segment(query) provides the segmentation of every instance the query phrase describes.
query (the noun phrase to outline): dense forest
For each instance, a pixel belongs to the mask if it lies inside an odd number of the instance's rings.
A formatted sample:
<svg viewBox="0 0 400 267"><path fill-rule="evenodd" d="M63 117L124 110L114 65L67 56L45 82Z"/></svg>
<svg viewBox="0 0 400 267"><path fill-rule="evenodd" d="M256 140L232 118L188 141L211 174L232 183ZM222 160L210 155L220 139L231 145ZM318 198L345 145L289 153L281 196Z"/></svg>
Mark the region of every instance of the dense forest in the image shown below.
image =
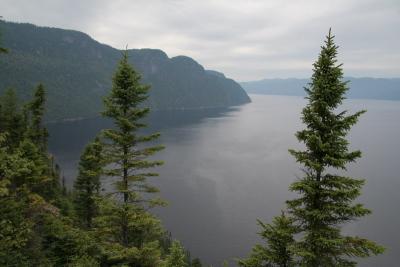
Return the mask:
<svg viewBox="0 0 400 267"><path fill-rule="evenodd" d="M30 24L23 24L0 21L3 45L9 48L9 53L3 56L0 68L0 92L4 92L5 88L15 88L22 99L28 100L30 89L40 82L46 84L48 100L46 107L48 112L45 116L45 120L54 120L95 117L102 109L102 98L108 93L114 68L121 56L121 51L97 42L82 32L37 26ZM142 76L143 82L152 86L146 104L154 110L177 109L192 109L210 107L224 107L248 103L250 99L238 83L218 72L205 70L202 66L191 58L184 56L169 58L163 51L155 49L128 49L129 61Z"/></svg>
<svg viewBox="0 0 400 267"><path fill-rule="evenodd" d="M47 150L48 133L44 123L47 92L46 86L40 83L34 89L30 100L22 102L14 89L5 90L0 102L0 266L119 266L152 267L157 266L174 267L201 266L200 259L191 259L190 255L177 240L172 239L158 218L151 213L152 208L166 205L165 201L157 197L158 189L149 183L149 177L157 177L152 168L164 164L150 157L165 147L150 142L160 137L158 133L143 135L140 130L146 127L145 118L150 110L145 104L151 88L141 81L141 76L129 63L129 51L124 51L113 76L111 90L103 100L102 115L114 122L114 128L101 131L95 139L86 146L80 158L79 173L71 190L65 187L56 159ZM360 195L364 180L343 176L333 171L346 169L346 165L361 157L361 151L350 151L346 135L365 110L348 115L346 111L337 112L349 87L343 79L342 67L336 63L337 49L330 31L314 66L311 82L306 89L308 103L301 113L306 128L296 133L296 138L305 145L305 150L288 150L301 165L304 176L290 185L290 190L298 193L298 198L287 201L287 208L269 224L260 221L262 239L267 242L263 245L256 245L249 257L238 261L239 265L246 267L285 266L357 266L356 258L383 253L384 248L370 240L342 233L342 225L364 216L372 212L360 204L352 202ZM1 58L8 52L6 48L0 48ZM104 181L114 185L104 191Z"/></svg>
<svg viewBox="0 0 400 267"><path fill-rule="evenodd" d="M1 204L0 219L0 266L178 266L202 266L198 259L191 260L188 252L164 230L159 220L149 212L150 208L166 204L161 200L150 196L159 190L146 183L146 177L158 175L145 170L163 163L155 161L146 161L147 157L160 150L163 146L137 148L137 144L157 138L158 134L143 136L137 135L137 131L146 125L139 120L149 112L148 108L139 107L140 102L146 100L148 87L139 84L140 75L128 65L126 52L115 74L111 93L105 100L104 116L108 117L115 122L116 128L105 130L87 146L82 154L77 177L72 191L68 190L64 185L59 166L55 163L55 159L47 152L47 142L48 134L43 122L45 113L46 89L41 83L35 89L32 99L25 103L20 102L14 90L7 90L1 98L0 105L0 200ZM114 190L103 193L101 175L114 178ZM8 51L2 48L2 54Z"/></svg>

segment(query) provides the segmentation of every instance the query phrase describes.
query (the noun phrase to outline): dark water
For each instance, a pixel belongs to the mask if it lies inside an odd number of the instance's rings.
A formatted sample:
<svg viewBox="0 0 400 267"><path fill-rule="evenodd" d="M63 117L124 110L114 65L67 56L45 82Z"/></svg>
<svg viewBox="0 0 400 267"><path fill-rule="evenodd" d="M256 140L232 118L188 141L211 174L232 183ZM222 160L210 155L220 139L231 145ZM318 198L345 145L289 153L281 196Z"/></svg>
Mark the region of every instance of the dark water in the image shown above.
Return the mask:
<svg viewBox="0 0 400 267"><path fill-rule="evenodd" d="M193 111L160 112L152 114L149 119L151 130L163 132L160 142L166 145L166 149L156 157L167 162L159 171L161 176L154 179L154 183L160 187L162 196L170 202L169 207L154 211L161 217L166 228L190 250L193 256L201 258L205 263L220 267L223 260L244 257L258 240L256 220L258 218L268 222L283 209L285 200L295 196L287 191L289 184L301 174L299 167L287 152L287 148L299 148L300 146L294 136L295 132L303 127L299 119L301 110L306 101L298 97L251 95L253 103L229 109L220 109ZM351 110L367 109L368 111L350 133L351 147L363 150L363 158L348 168L348 175L365 178L367 182L360 200L373 210L373 214L345 227L346 232L368 237L388 247L388 251L382 256L372 258L361 262L360 266L398 266L397 259L400 252L400 218L398 205L400 204L400 163L400 102L365 100L348 100L345 106ZM50 149L56 156L70 185L76 174L76 167L82 147L101 129L113 125L102 119L89 120L52 124L48 126L51 134Z"/></svg>

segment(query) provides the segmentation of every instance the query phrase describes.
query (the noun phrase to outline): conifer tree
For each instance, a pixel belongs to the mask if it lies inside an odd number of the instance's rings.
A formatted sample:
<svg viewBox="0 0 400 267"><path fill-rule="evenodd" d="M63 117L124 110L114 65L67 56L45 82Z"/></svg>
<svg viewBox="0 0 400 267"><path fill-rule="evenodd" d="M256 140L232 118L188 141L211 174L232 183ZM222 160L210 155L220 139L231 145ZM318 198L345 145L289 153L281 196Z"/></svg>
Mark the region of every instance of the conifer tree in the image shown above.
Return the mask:
<svg viewBox="0 0 400 267"><path fill-rule="evenodd" d="M129 264L135 266L155 266L160 256L158 241L161 237L162 233L159 221L146 211L150 207L164 204L157 198L150 198L151 193L155 193L159 190L147 182L148 177L158 176L157 174L146 169L161 165L161 161L153 161L146 159L164 147L160 146L146 146L142 143L148 142L157 138L160 134L143 135L138 131L146 126L142 120L149 112L148 108L143 107L143 103L146 99L149 87L140 83L140 76L128 63L128 55L126 51L113 78L113 85L110 95L104 99L105 109L103 115L113 120L115 125L115 129L108 129L103 131L104 141L104 157L107 165L104 169L105 175L112 177L115 185L109 194L115 197L116 203L109 202L105 205L101 214L96 220L98 230L104 233L108 233L108 239L115 242L109 250L115 250L114 256L109 254L109 258L121 263Z"/></svg>
<svg viewBox="0 0 400 267"><path fill-rule="evenodd" d="M31 116L30 120L31 120L29 132L29 136L32 141L38 146L42 153L45 153L47 150L47 142L48 134L47 130L43 125L43 118L45 111L46 93L43 84L39 84L36 88L34 94L33 100L28 104L28 109Z"/></svg>
<svg viewBox="0 0 400 267"><path fill-rule="evenodd" d="M349 143L346 139L347 133L365 111L360 111L350 115L345 111L338 111L348 89L347 82L343 81L342 65L337 63L337 47L334 43L334 38L330 30L317 60L314 65L311 81L306 88L308 103L302 112L302 119L307 128L296 133L296 137L301 142L307 147L303 151L288 150L304 168L304 177L291 185L290 190L296 192L300 195L297 199L287 201L288 209L299 227L302 238L296 243L297 255L300 259L300 265L312 267L347 266L356 266L353 257L366 257L384 252L383 248L371 241L357 236L346 236L341 233L341 226L346 223L372 213L361 204L352 202L360 195L364 180L344 176L340 173L346 170L346 165L361 157L361 151L349 151Z"/></svg>
<svg viewBox="0 0 400 267"><path fill-rule="evenodd" d="M7 147L5 145L5 134L0 132L0 266L28 266L28 260L26 256L27 245L32 234L32 222L26 219L23 212L26 208L26 205L21 197L17 197L15 190L11 186L14 179L22 173L28 172L27 165L27 161L22 158L18 155L10 154Z"/></svg>
<svg viewBox="0 0 400 267"><path fill-rule="evenodd" d="M272 224L265 224L261 221L257 221L262 228L261 235L262 239L266 241L267 246L257 245L253 247L251 255L246 259L241 260L238 262L240 266L247 267L262 267L266 266L273 267L286 267L295 266L294 253L293 255L294 236L296 229L293 225L293 220L282 212L281 215L274 218Z"/></svg>
<svg viewBox="0 0 400 267"><path fill-rule="evenodd" d="M166 258L165 263L162 267L185 267L187 266L186 257L184 249L180 243L179 241L174 240L171 245L169 253Z"/></svg>
<svg viewBox="0 0 400 267"><path fill-rule="evenodd" d="M90 235L83 231L74 227L71 220L61 214L62 208L59 204L63 202L68 203L68 198L60 194L58 174L49 158L47 150L47 132L42 123L44 113L45 95L43 86L38 86L33 101L22 106L13 90L9 90L1 97L0 106L0 266L99 266L96 257L99 253L97 247ZM3 48L0 52L5 52Z"/></svg>
<svg viewBox="0 0 400 267"><path fill-rule="evenodd" d="M47 150L48 134L47 128L45 127L43 122L45 113L46 95L45 88L42 83L35 88L32 100L25 104L22 113L23 120L25 125L25 133L23 137L23 142L27 155L34 163L37 170L36 180L35 178L36 186L31 188L32 191L38 193L48 201L52 202L56 201L61 202L61 196L60 177L56 170L53 166Z"/></svg>
<svg viewBox="0 0 400 267"><path fill-rule="evenodd" d="M1 96L0 101L1 110L0 117L0 132L7 132L5 144L10 150L14 149L20 145L18 144L22 141L26 131L26 123L21 107L20 107L18 98L16 94L15 90L10 88L5 91L4 95Z"/></svg>
<svg viewBox="0 0 400 267"><path fill-rule="evenodd" d="M151 141L159 137L159 133L143 136L138 131L142 128L146 127L142 120L149 113L149 109L141 106L148 96L149 86L140 84L140 76L128 63L128 55L126 51L113 78L113 86L110 95L104 99L105 109L103 116L113 119L116 129L108 129L103 132L105 139L110 142L106 146L105 152L110 164L115 164L117 167L109 169L105 172L110 176L115 177L119 179L116 184L114 193L122 196L122 200L124 204L158 204L151 199L147 199L143 197L143 193L157 193L158 189L148 184L146 178L159 175L157 173L142 171L162 164L162 161L152 161L145 159L163 149L163 146L138 147L141 143Z"/></svg>
<svg viewBox="0 0 400 267"><path fill-rule="evenodd" d="M98 210L96 200L99 196L100 190L100 178L102 171L103 163L102 152L103 148L98 137L93 142L87 145L80 159L79 166L79 173L77 178L74 183L75 195L74 201L75 205L75 209L80 220L87 228L91 228L93 217L97 214Z"/></svg>

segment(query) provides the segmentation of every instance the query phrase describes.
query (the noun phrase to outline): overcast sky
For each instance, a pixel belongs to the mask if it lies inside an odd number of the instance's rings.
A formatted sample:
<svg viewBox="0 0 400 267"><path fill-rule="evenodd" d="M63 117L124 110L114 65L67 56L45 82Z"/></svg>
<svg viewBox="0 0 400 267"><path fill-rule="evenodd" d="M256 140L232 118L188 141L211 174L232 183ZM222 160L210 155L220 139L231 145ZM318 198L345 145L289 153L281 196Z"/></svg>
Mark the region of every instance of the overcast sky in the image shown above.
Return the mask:
<svg viewBox="0 0 400 267"><path fill-rule="evenodd" d="M48 26L79 30L89 34L94 39L117 48L123 48L128 44L130 48L156 48L164 50L169 56L186 55L195 59L207 69L218 70L239 81L255 80L265 78L310 77L312 64L316 58L325 35L331 26L336 38L336 43L340 46L339 60L344 63L345 76L400 77L400 0L337 0L333 1L309 0L136 0L0 0L0 14L5 20L19 22L28 22L43 26Z"/></svg>

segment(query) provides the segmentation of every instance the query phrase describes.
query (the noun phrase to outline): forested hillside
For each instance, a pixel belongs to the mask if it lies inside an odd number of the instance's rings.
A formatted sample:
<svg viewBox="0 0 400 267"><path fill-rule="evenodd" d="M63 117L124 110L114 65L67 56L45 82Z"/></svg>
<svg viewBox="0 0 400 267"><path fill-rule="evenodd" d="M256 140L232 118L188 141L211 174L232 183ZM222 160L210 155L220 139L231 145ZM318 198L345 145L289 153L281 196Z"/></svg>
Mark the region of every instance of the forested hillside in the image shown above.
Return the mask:
<svg viewBox="0 0 400 267"><path fill-rule="evenodd" d="M118 60L121 56L121 51L100 43L83 33L77 31L43 27L38 27L31 24L22 24L0 21L1 36L3 46L9 49L9 53L2 57L0 68L0 92L4 92L5 88L15 88L18 94L25 100L29 98L31 89L39 82L45 83L48 91L48 113L46 118L50 120L76 118L96 116L101 109L102 103L102 97L108 93L111 87L111 77ZM151 85L149 103L152 109L158 110L169 109L185 109L230 106L250 102L249 98L239 84L219 73L207 71L199 64L191 58L184 56L169 58L162 50L146 49L130 49L128 53L129 61L142 75L143 83Z"/></svg>
<svg viewBox="0 0 400 267"><path fill-rule="evenodd" d="M0 96L0 266L50 266L87 267L109 266L176 267L202 266L198 258L192 261L189 255L178 241L173 241L159 219L149 212L149 208L166 205L159 197L149 197L159 190L148 183L146 178L157 176L157 173L147 171L152 167L162 165L160 161L145 160L164 147L160 146L147 146L138 148L137 144L156 139L160 134L142 136L136 132L145 126L140 120L149 112L148 108L138 105L147 98L148 87L140 84L139 74L128 65L126 53L114 76L111 93L105 98L103 115L116 122L117 128L104 130L84 149L79 162L79 172L72 191L66 188L60 167L55 163L55 159L47 150L48 132L43 122L45 112L46 90L42 83L36 86L32 99L26 102L19 101L14 90L10 89ZM115 187L105 194L103 183L109 180ZM0 49L1 56L8 51Z"/></svg>

